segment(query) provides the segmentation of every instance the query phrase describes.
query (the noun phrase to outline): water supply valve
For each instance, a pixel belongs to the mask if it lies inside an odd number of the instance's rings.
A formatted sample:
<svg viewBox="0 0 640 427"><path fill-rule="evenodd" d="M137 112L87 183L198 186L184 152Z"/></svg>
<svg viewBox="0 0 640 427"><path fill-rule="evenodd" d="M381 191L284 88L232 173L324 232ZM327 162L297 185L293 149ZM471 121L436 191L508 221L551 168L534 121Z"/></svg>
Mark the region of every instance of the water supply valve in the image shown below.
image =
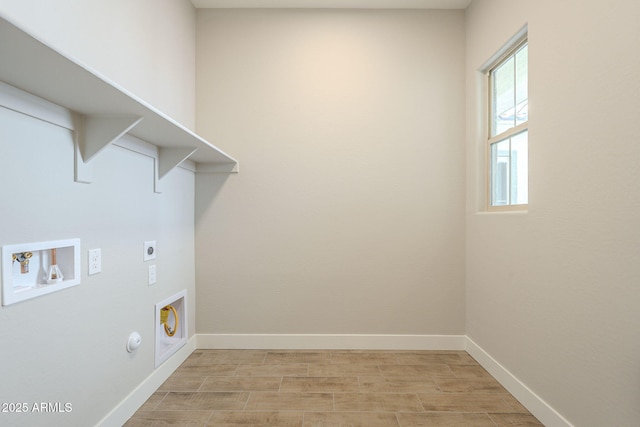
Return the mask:
<svg viewBox="0 0 640 427"><path fill-rule="evenodd" d="M17 261L19 262L21 266L20 271L21 274L25 274L29 273L29 259L33 256L33 252L22 252L20 253L14 253L12 259L13 257L13 261Z"/></svg>

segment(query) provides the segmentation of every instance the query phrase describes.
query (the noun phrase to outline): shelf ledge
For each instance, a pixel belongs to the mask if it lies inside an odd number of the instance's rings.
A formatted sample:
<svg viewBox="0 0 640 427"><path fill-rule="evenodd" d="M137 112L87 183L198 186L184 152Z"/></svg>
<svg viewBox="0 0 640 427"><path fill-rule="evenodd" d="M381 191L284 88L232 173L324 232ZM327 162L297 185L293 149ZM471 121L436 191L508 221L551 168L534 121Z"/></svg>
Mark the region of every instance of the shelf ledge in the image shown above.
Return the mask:
<svg viewBox="0 0 640 427"><path fill-rule="evenodd" d="M158 180L164 177L179 164L187 159L196 164L196 170L211 171L207 173L234 173L238 171L237 162L234 158L144 101L77 60L62 53L20 28L0 13L0 81L12 88L0 94L0 100L11 104L10 108L55 124L61 124L75 132L75 174L77 181L91 182L90 161L107 147L126 134L158 147L157 174L154 170L154 179Z"/></svg>

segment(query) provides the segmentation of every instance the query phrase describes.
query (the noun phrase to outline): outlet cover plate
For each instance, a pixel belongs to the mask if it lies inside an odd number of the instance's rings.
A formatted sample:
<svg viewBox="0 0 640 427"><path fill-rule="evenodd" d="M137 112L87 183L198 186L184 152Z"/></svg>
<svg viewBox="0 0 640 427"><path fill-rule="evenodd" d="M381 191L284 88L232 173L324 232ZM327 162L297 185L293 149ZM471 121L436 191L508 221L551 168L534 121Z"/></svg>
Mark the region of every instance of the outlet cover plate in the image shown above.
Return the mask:
<svg viewBox="0 0 640 427"><path fill-rule="evenodd" d="M155 241L150 241L144 242L144 261L147 261L155 259L156 257L157 250L156 245L156 241L154 240Z"/></svg>
<svg viewBox="0 0 640 427"><path fill-rule="evenodd" d="M149 286L154 285L157 281L157 271L155 263L154 265L150 265L148 268L148 284Z"/></svg>
<svg viewBox="0 0 640 427"><path fill-rule="evenodd" d="M97 274L101 272L101 249L97 248L98 249L90 249L88 252L88 275L92 275Z"/></svg>

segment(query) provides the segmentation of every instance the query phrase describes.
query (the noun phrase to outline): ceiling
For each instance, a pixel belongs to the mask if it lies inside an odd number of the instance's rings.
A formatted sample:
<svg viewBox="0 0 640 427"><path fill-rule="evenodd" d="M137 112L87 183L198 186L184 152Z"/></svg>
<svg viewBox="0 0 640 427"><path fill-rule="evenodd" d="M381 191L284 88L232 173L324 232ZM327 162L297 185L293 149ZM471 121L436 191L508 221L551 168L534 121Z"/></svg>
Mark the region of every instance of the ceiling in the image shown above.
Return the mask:
<svg viewBox="0 0 640 427"><path fill-rule="evenodd" d="M321 8L366 9L464 9L470 4L472 0L191 0L193 5L197 8Z"/></svg>

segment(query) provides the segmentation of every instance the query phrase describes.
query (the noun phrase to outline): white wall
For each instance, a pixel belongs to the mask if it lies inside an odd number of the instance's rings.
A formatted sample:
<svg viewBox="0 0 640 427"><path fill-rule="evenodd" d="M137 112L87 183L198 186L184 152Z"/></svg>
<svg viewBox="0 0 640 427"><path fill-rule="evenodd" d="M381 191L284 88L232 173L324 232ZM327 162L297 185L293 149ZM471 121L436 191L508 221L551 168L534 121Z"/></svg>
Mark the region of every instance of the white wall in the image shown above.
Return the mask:
<svg viewBox="0 0 640 427"><path fill-rule="evenodd" d="M468 114L467 283L467 335L568 420L578 426L636 426L640 417L638 379L640 375L640 309L640 265L637 260L640 253L640 180L638 164L640 157L638 113L640 109L640 54L636 46L640 36L640 3L634 0L598 1L539 1L475 0L467 11L467 110ZM489 214L481 212L483 153L478 124L482 102L478 95L477 69L528 21L529 26L530 106L530 202L527 214Z"/></svg>
<svg viewBox="0 0 640 427"><path fill-rule="evenodd" d="M200 11L198 25L198 131L242 159L242 173L236 176L203 175L197 178L198 333L327 333L466 334L570 421L579 426L634 425L640 417L638 388L640 343L638 213L640 198L638 168L639 54L634 44L640 37L638 2L475 0L466 13L466 55L462 12L319 11ZM0 108L0 198L0 245L80 236L85 266L88 247L103 248L103 274L83 278L79 287L0 309L1 401L72 402L72 414L3 416L0 421L21 425L88 425L97 422L153 371L151 310L155 302L185 287L193 294L193 174L180 169L171 172L162 195L152 194L151 159L113 146L97 159L94 185L74 184L69 132ZM188 2L70 1L0 1L0 12L189 126L193 126L194 12ZM488 214L481 211L483 154L479 129L480 105L477 69L527 21L530 35L530 206L527 214ZM146 287L146 266L138 259L142 241L154 238L160 243L158 286ZM132 357L123 350L127 335L137 328L147 343ZM466 222L464 212L465 177L462 117L467 76Z"/></svg>
<svg viewBox="0 0 640 427"><path fill-rule="evenodd" d="M163 194L153 193L153 162L151 158L114 146L108 148L92 161L94 182L88 185L73 182L73 145L70 131L0 107L0 180L4 183L0 188L0 245L80 237L82 246L82 284L53 294L0 308L0 402L59 402L72 404L72 412L60 414L0 414L0 424L20 426L94 426L154 372L154 304L186 288L190 297L191 326L195 320L194 225L194 174L178 167L163 179ZM130 32L135 21L138 31L153 30L157 23L148 23L150 2L144 12L123 7L127 2L101 2L101 13L89 14L82 2L56 2L61 9L44 20L50 2L0 2L0 11L28 24L59 44L61 48L108 75L133 93L144 95L152 86L168 90L158 98L164 102L184 96L177 88L194 79L187 69L174 75L152 73L155 53L159 64L180 61L171 47L164 52L161 40L129 38L125 54L136 51L142 55L129 58L114 53L126 37L110 40L111 35ZM142 261L143 242L153 239L158 242L158 283L153 287L147 286L147 264ZM194 18L194 10L170 7L174 2L165 2L154 9L155 14L171 16L179 23ZM91 248L102 248L102 274L87 276L87 250ZM184 52L193 51L194 38L184 37L182 24L164 27L165 36L184 40ZM121 13L128 24L111 34L104 34L104 17ZM136 354L128 354L125 347L128 336L134 329L141 333L144 342ZM101 47L96 52L85 52L80 45L93 41ZM139 83L150 75L159 80L149 86ZM192 121L187 109L180 113ZM102 63L109 57L118 63ZM31 13L22 5L31 4Z"/></svg>
<svg viewBox="0 0 640 427"><path fill-rule="evenodd" d="M51 46L89 66L187 127L194 128L195 10L189 0L55 0L0 0L0 15L5 16Z"/></svg>
<svg viewBox="0 0 640 427"><path fill-rule="evenodd" d="M241 174L229 177L198 175L196 179L197 332L204 334L462 334L464 330L464 134L461 112L464 108L464 11L268 11L198 10L197 33L197 131L241 158Z"/></svg>

